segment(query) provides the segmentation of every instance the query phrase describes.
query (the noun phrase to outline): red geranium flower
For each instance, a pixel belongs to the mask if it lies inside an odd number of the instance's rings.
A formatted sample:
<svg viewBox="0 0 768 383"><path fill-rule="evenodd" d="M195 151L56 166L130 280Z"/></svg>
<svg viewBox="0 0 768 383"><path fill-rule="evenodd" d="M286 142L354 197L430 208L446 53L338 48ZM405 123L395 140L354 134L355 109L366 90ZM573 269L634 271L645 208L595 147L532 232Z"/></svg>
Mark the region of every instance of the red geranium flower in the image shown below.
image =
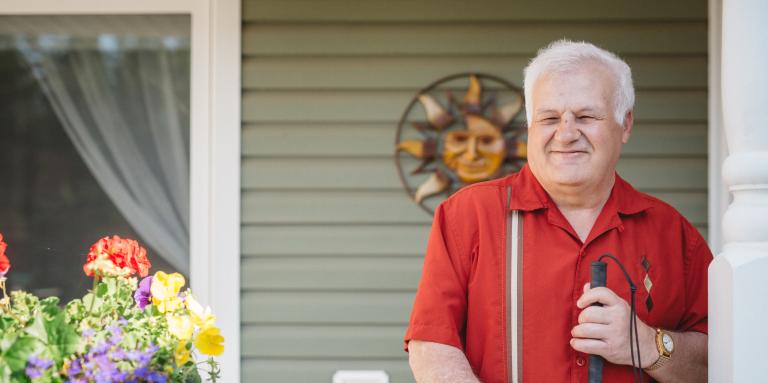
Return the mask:
<svg viewBox="0 0 768 383"><path fill-rule="evenodd" d="M0 277L4 276L10 268L10 263L8 258L6 257L5 252L7 245L3 240L2 234L0 234Z"/></svg>
<svg viewBox="0 0 768 383"><path fill-rule="evenodd" d="M142 277L147 276L151 265L146 255L146 250L139 245L137 241L129 239L124 239L114 235L112 238L106 237L102 238L91 246L90 250L87 257L87 261L83 268L87 276L93 276L94 270L98 270L102 275L111 275L115 274L119 275L128 276L138 273Z"/></svg>

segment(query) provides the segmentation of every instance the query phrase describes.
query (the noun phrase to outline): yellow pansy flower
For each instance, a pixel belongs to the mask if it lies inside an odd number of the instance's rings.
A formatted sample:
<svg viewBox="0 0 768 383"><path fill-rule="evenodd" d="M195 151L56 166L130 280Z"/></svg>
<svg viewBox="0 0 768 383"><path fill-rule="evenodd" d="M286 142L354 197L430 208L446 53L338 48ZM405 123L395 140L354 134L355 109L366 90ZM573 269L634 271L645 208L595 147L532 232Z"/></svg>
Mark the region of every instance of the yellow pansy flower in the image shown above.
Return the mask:
<svg viewBox="0 0 768 383"><path fill-rule="evenodd" d="M182 341L186 341L192 339L192 334L194 330L194 326L189 316L185 315L167 315L166 317L170 334L175 336Z"/></svg>
<svg viewBox="0 0 768 383"><path fill-rule="evenodd" d="M215 326L208 326L199 333L195 341L195 345L200 351L202 353L206 355L215 356L221 355L224 351L224 344L223 346L224 339L220 333L220 329Z"/></svg>
<svg viewBox="0 0 768 383"><path fill-rule="evenodd" d="M187 342L185 341L179 343L175 351L174 357L177 366L181 366L185 364L190 358L190 351L187 347Z"/></svg>
<svg viewBox="0 0 768 383"><path fill-rule="evenodd" d="M157 307L160 312L164 313L170 311L174 311L182 307L182 301L178 296L180 289L185 285L185 279L181 274L177 273L167 274L159 270L153 277L150 289L152 297L152 303Z"/></svg>
<svg viewBox="0 0 768 383"><path fill-rule="evenodd" d="M193 321L198 327L203 328L209 327L214 325L215 321L215 316L211 312L210 306L203 309L201 304L191 295L193 294L188 294L185 299L185 304L191 315Z"/></svg>

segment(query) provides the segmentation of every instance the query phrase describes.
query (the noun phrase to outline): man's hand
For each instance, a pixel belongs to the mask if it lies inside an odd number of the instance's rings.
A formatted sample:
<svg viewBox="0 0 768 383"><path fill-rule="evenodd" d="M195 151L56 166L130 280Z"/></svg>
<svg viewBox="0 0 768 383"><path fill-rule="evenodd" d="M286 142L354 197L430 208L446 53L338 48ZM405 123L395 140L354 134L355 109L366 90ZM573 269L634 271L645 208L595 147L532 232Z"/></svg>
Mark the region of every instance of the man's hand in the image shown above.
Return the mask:
<svg viewBox="0 0 768 383"><path fill-rule="evenodd" d="M583 309L578 318L579 324L572 329L571 333L574 338L569 342L575 350L589 354L600 355L608 361L615 364L632 365L632 358L630 350L630 316L631 312L629 304L611 290L605 287L599 287L591 289L587 283L584 287L584 293L577 302L577 307ZM636 318L640 345L642 367L647 367L653 364L659 356L655 343L655 330ZM590 306L594 303L600 303L604 306Z"/></svg>
<svg viewBox="0 0 768 383"><path fill-rule="evenodd" d="M601 356L611 363L618 364L631 365L629 324L630 310L629 304L608 288L600 287L591 289L587 283L584 287L584 293L577 302L577 307L583 308L578 319L579 324L572 329L571 346L577 351ZM670 361L660 368L646 372L658 382L707 382L707 335L696 332L668 332L675 342L675 350ZM660 357L655 342L655 330L636 318L637 322L642 368L648 368ZM594 303L600 303L605 306L589 306Z"/></svg>

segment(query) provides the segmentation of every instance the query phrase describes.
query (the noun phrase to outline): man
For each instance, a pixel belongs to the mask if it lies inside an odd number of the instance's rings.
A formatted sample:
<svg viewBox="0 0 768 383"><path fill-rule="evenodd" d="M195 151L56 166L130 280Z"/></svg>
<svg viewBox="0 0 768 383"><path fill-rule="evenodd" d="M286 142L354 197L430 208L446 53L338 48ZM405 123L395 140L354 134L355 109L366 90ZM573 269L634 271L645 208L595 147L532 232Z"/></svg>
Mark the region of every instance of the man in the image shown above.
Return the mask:
<svg viewBox="0 0 768 383"><path fill-rule="evenodd" d="M591 263L607 252L619 258L637 287L636 310L641 365L645 374L660 382L702 382L707 380L707 267L713 256L697 230L668 204L635 190L614 172L623 146L632 132L634 95L630 67L615 55L587 43L558 41L543 49L525 70L526 111L528 120L528 164L518 173L501 179L468 186L453 195L436 209L421 280L405 340L412 370L418 382L587 382L589 353L605 358L604 383L633 381L632 358L630 343L631 293L622 271L608 259L607 287L589 288ZM519 216L521 231L510 230L509 216ZM522 257L516 264L510 253ZM521 252L514 251L515 237ZM516 276L517 284L508 281Z"/></svg>

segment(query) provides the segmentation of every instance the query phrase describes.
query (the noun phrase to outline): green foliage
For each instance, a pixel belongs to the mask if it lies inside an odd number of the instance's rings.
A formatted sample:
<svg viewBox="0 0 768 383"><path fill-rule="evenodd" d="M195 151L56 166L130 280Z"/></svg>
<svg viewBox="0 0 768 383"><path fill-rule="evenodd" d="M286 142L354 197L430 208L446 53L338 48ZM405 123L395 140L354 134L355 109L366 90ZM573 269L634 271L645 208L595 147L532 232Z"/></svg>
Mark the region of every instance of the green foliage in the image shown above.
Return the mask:
<svg viewBox="0 0 768 383"><path fill-rule="evenodd" d="M70 365L101 348L123 352L151 352L151 360L147 368L167 375L170 383L198 383L202 382L197 365L192 359L180 366L176 365L175 354L180 343L189 349L193 346L191 341L178 339L170 332L165 313L161 313L153 304L143 310L137 307L133 297L138 283L134 278L107 277L94 283L94 288L81 299L72 300L61 308L58 297L40 299L31 294L21 291L11 292L12 304L10 310L0 312L0 383L13 382L36 383L60 383L69 379L64 373ZM42 372L40 376L30 379L25 372L34 358L53 361L52 366ZM136 368L138 362L127 358L123 360L114 360L115 366L123 372ZM202 362L208 366L207 372L209 380L215 382L218 377L218 364L212 359Z"/></svg>

